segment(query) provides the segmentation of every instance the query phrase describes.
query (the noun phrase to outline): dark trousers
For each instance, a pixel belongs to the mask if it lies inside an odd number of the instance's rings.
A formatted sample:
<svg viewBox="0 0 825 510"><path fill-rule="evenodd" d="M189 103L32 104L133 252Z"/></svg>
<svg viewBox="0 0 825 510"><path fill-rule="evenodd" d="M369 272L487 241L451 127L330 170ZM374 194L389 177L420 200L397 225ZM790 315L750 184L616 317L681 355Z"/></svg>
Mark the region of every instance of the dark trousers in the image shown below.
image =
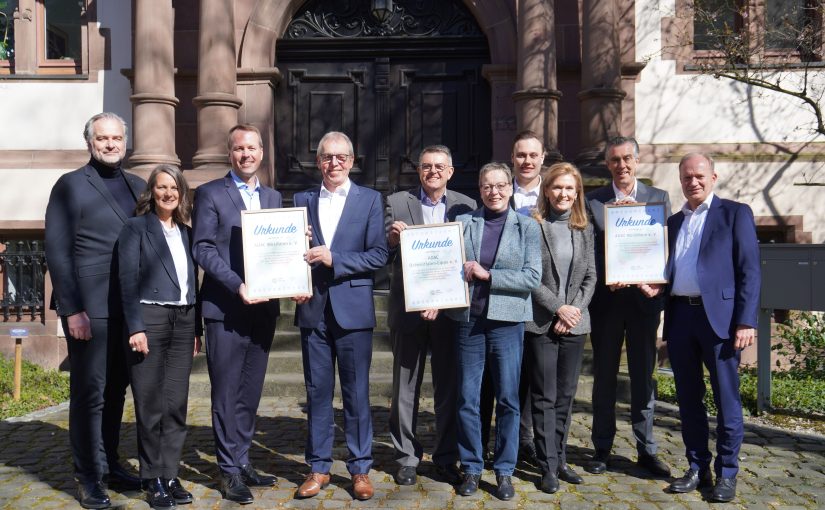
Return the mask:
<svg viewBox="0 0 825 510"><path fill-rule="evenodd" d="M530 386L532 403L531 416L534 429L539 465L543 473L556 473L560 464L566 464L566 448L572 411L581 365L586 335L562 336L549 332L543 335L525 333L525 356L530 366L529 372L531 377Z"/></svg>
<svg viewBox="0 0 825 510"><path fill-rule="evenodd" d="M148 355L129 353L128 358L132 390L135 406L140 467L140 475L142 479L157 478L173 479L177 477L182 450L186 435L186 423L189 381L192 365L195 331L195 306L181 307L168 307L144 303L141 307L149 351Z"/></svg>
<svg viewBox="0 0 825 510"><path fill-rule="evenodd" d="M124 352L125 341L122 318L90 318L92 338L88 340L77 340L68 335L67 317L61 317L66 336L70 366L70 394L69 433L76 478L82 482L100 481L108 472L110 464L118 463L119 436L128 377Z"/></svg>
<svg viewBox="0 0 825 510"><path fill-rule="evenodd" d="M314 328L301 328L301 339L304 375L307 394L308 422L308 433L305 457L313 472L329 473L333 462L332 451L335 429L333 403L336 362L338 367L344 410L344 431L349 454L346 464L350 474L367 474L373 464L372 447L373 431L369 395L369 376L372 353L372 329L348 330L341 327L336 321L328 302L323 321Z"/></svg>
<svg viewBox="0 0 825 510"><path fill-rule="evenodd" d="M591 338L594 360L594 379L592 396L593 412L592 439L595 449L609 451L612 447L616 429L616 399L617 379L623 343L626 343L627 358L631 387L631 423L638 453L642 455L656 455L657 447L653 434L655 388L652 376L656 361L656 344L660 313L651 313L640 309L636 296L629 294L638 290L632 288L616 291L591 307L592 327Z"/></svg>
<svg viewBox="0 0 825 510"><path fill-rule="evenodd" d="M240 474L240 467L249 463L249 452L255 427L255 419L262 392L270 348L273 340L276 317L266 317L256 311L252 316L222 321L206 320L207 361L211 385L212 419L218 466L223 473Z"/></svg>
<svg viewBox="0 0 825 510"><path fill-rule="evenodd" d="M737 477L738 469L738 455L744 436L744 432L738 370L740 353L733 348L733 339L720 339L714 332L708 321L703 306L695 306L675 301L669 310L667 348L674 375L680 414L682 434L690 467L697 471L709 468L712 456L708 447L709 431L707 412L703 399L706 392L703 376L703 365L707 368L717 409L716 446L717 455L714 466L716 475L727 478Z"/></svg>
<svg viewBox="0 0 825 510"><path fill-rule="evenodd" d="M434 391L434 407L436 423L435 445L432 457L435 464L441 465L454 464L458 460L456 410L457 387L456 360L454 341L454 324L441 314L436 321L420 321L415 329L395 328L390 331L393 351L393 393L389 421L390 434L395 448L398 463L403 466L417 466L423 454L423 448L416 434L421 383L423 382L425 361L429 351Z"/></svg>

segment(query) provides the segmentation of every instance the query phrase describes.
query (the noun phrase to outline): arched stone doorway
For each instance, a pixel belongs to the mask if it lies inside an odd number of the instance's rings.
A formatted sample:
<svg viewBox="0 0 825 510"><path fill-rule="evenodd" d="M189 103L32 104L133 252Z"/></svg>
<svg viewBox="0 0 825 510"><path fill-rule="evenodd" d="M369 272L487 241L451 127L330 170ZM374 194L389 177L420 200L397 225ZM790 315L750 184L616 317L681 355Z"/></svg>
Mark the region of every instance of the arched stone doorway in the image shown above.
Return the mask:
<svg viewBox="0 0 825 510"><path fill-rule="evenodd" d="M347 2L328 0L310 0L296 13L276 47L276 61L282 77L275 90L275 114L276 178L279 188L289 193L318 183L318 176L314 161L318 141L327 130L347 132L356 147L356 161L351 176L356 181L385 193L414 186L418 181L415 168L419 151L429 144L445 144L453 151L454 174L453 187L472 189L479 168L491 158L490 89L480 70L490 62L486 39L471 13L458 1L431 0L427 2L396 0L388 10L374 13L370 0Z"/></svg>

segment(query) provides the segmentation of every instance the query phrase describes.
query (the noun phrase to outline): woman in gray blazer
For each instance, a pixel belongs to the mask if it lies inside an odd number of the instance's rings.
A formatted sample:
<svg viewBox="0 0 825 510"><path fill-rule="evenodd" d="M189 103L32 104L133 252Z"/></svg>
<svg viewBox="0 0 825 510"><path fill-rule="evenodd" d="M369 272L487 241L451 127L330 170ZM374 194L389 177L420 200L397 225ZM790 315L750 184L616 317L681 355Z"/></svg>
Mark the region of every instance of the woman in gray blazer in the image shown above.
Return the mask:
<svg viewBox="0 0 825 510"><path fill-rule="evenodd" d="M191 230L186 224L190 219L191 207L186 181L178 168L167 165L160 165L151 172L146 189L137 200L136 215L125 223L118 240L119 277L125 320L129 336L129 350L127 360L135 404L140 472L149 505L155 509L172 509L178 504L191 503L194 497L181 486L177 477L186 431L186 419L189 383L193 355L199 351L202 330L196 289L197 285L196 268L191 255Z"/></svg>
<svg viewBox="0 0 825 510"><path fill-rule="evenodd" d="M582 483L582 479L566 462L566 447L572 406L577 386L586 336L590 331L588 305L594 292L596 281L592 225L588 224L584 203L585 199L580 172L570 163L558 163L551 166L543 176L540 197L533 215L541 226L541 244L542 280L540 286L532 292L533 319L525 325L525 353L529 361L528 369L532 402L532 415L538 461L542 474L540 489L547 493L555 493L559 488L559 479L575 484Z"/></svg>
<svg viewBox="0 0 825 510"><path fill-rule="evenodd" d="M524 321L532 320L531 290L539 284L541 276L538 224L531 218L518 214L508 206L512 192L512 177L508 167L500 163L489 163L480 169L479 186L484 206L470 214L458 216L457 220L464 223L465 278L470 284L470 308L446 310L447 316L456 321L456 343L458 367L458 447L464 478L457 492L465 496L476 493L483 466L479 407L481 382L485 364L489 362L496 392L496 443L493 464L498 487L497 496L504 501L514 497L511 476L515 467L518 447L519 407L518 390L523 347Z"/></svg>

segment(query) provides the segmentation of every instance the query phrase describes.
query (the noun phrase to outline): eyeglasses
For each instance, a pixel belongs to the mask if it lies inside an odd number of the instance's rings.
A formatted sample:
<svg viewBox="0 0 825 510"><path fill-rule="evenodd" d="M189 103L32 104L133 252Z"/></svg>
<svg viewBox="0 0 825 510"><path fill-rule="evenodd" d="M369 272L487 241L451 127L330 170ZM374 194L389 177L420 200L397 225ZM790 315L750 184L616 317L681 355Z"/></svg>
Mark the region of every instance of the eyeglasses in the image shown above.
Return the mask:
<svg viewBox="0 0 825 510"><path fill-rule="evenodd" d="M351 156L347 154L320 154L319 159L324 163L331 163L334 158L337 162L342 163L348 161Z"/></svg>
<svg viewBox="0 0 825 510"><path fill-rule="evenodd" d="M427 172L432 171L439 173L443 172L450 167L449 165L439 164L434 164L424 163L419 165L419 169Z"/></svg>
<svg viewBox="0 0 825 510"><path fill-rule="evenodd" d="M504 182L502 183L490 184L486 184L480 187L481 193L489 194L493 192L493 190L498 191L496 192L503 193L510 185L510 183Z"/></svg>

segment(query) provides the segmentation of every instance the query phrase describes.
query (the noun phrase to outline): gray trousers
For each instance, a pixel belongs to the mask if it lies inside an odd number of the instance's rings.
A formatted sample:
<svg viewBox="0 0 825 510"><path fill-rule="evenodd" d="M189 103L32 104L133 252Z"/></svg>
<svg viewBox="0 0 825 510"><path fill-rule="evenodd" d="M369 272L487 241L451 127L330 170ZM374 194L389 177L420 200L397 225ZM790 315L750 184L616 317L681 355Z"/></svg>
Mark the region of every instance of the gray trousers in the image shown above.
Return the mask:
<svg viewBox="0 0 825 510"><path fill-rule="evenodd" d="M594 379L592 396L593 414L592 439L595 450L611 450L616 430L616 397L617 379L623 343L626 343L628 370L631 386L631 416L632 428L638 454L656 455L657 447L653 434L655 387L652 376L656 361L656 347L657 331L660 320L660 313L646 313L637 306L636 300L625 294L636 289L624 289L616 292L607 306L591 305L591 317L592 327L591 338L594 360Z"/></svg>
<svg viewBox="0 0 825 510"><path fill-rule="evenodd" d="M390 433L396 452L396 460L402 466L417 466L422 458L423 447L416 433L419 408L420 390L424 375L424 369L427 353L431 353L431 366L434 391L434 406L436 422L436 437L432 456L434 464L443 465L453 464L458 461L456 404L457 392L457 369L454 342L453 323L443 315L439 315L436 321L430 322L421 321L417 327L406 329L402 327L393 328L390 332L393 350L393 394L389 419Z"/></svg>

